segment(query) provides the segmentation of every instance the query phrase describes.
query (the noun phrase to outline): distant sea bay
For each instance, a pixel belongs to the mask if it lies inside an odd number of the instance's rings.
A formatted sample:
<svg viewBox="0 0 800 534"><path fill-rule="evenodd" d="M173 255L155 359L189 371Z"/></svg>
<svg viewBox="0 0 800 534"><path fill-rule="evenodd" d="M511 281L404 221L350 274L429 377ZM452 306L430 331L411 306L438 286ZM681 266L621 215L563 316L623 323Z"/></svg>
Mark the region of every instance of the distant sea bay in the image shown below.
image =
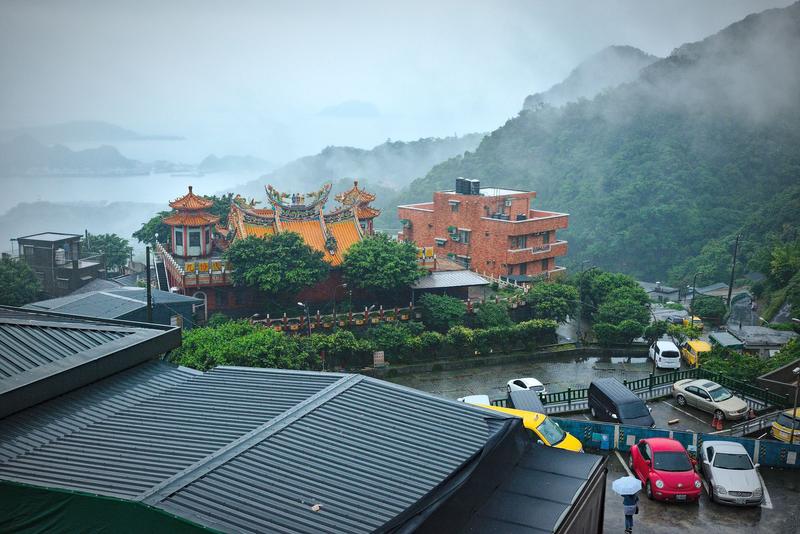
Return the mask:
<svg viewBox="0 0 800 534"><path fill-rule="evenodd" d="M131 176L78 176L60 177L50 176L32 177L28 176L0 178L3 193L0 197L0 214L4 214L13 207L21 203L42 201L57 202L74 202L78 201L107 202L125 201L162 204L164 209L168 209L168 202L184 194L190 184L196 193L210 195L226 190L235 190L237 186L258 178L257 174L241 172L219 172L195 176L174 176L169 173Z"/></svg>

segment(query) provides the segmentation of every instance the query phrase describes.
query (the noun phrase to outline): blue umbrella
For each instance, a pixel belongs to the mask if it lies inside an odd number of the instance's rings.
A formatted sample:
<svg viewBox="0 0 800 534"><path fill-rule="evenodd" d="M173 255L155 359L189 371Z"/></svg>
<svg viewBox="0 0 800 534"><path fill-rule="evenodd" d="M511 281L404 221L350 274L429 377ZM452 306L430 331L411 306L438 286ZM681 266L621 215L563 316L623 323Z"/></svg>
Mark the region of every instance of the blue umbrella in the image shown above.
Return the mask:
<svg viewBox="0 0 800 534"><path fill-rule="evenodd" d="M638 478L631 476L626 476L615 480L612 484L613 491L620 495L631 495L640 491L642 487L642 483Z"/></svg>

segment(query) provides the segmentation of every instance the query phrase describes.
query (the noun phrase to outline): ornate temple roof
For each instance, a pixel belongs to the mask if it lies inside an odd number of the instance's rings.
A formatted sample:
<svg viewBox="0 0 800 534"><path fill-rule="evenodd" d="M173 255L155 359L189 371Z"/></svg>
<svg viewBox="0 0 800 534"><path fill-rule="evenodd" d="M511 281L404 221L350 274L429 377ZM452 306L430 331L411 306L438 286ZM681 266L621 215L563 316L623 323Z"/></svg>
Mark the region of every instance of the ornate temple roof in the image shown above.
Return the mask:
<svg viewBox="0 0 800 534"><path fill-rule="evenodd" d="M220 221L220 217L208 213L200 212L186 212L182 213L176 213L166 217L163 220L164 224L171 226L204 226L214 224Z"/></svg>
<svg viewBox="0 0 800 534"><path fill-rule="evenodd" d="M191 187L193 186L189 185L187 194L169 203L172 208L178 210L185 210L190 211L205 210L211 208L213 205L213 201L194 194Z"/></svg>
<svg viewBox="0 0 800 534"><path fill-rule="evenodd" d="M375 218L381 213L380 210L367 205L376 199L375 195L366 191L358 187L358 181L354 179L354 184L351 189L335 196L335 200L340 203L343 207L355 207L357 215L360 220Z"/></svg>

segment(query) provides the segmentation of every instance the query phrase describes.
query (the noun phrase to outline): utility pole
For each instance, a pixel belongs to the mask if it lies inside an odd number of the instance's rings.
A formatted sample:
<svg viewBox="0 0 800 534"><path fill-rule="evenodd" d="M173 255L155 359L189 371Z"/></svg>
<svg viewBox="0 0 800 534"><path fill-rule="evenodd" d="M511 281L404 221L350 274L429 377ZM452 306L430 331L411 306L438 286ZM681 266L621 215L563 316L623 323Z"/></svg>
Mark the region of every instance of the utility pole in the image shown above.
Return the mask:
<svg viewBox="0 0 800 534"><path fill-rule="evenodd" d="M736 239L735 246L733 254L733 259L728 292L727 299L727 305L729 309L731 305L732 289L734 282L735 269L736 265L738 249L739 244L741 236L741 234L737 234Z"/></svg>
<svg viewBox="0 0 800 534"><path fill-rule="evenodd" d="M151 246L146 246L146 300L147 322L152 324L152 298L151 275L150 247Z"/></svg>
<svg viewBox="0 0 800 534"><path fill-rule="evenodd" d="M690 311L689 326L694 326L694 316L693 309L695 297L695 292L697 276L705 273L701 272L696 272L693 278L692 289L692 299L690 305Z"/></svg>

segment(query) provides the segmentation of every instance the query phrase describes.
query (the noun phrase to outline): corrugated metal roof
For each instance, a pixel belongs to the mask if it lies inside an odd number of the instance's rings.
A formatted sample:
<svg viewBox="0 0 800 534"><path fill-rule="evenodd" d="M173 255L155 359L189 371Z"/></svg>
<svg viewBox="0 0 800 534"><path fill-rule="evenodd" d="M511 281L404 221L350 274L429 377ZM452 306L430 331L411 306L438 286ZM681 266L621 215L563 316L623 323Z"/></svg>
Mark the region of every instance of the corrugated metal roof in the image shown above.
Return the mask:
<svg viewBox="0 0 800 534"><path fill-rule="evenodd" d="M180 345L180 329L176 327L70 316L52 312L0 307L0 417L28 407L119 371L132 367Z"/></svg>
<svg viewBox="0 0 800 534"><path fill-rule="evenodd" d="M119 411L113 416L87 425L80 430L59 438L42 447L0 465L0 478L34 484L86 491L112 496L133 498L211 454L340 378L334 374L304 374L300 376L288 373L219 368L192 378L172 388Z"/></svg>
<svg viewBox="0 0 800 534"><path fill-rule="evenodd" d="M221 366L199 376L160 364L146 364L0 422L0 479L51 487L64 488L140 501L201 524L226 531L261 532L368 532L377 529L420 500L478 453L498 428L495 421L511 417L363 376ZM310 510L313 504L321 504L321 513Z"/></svg>
<svg viewBox="0 0 800 534"><path fill-rule="evenodd" d="M117 287L116 288L98 291L75 293L63 297L35 302L25 306L26 309L34 309L54 311L76 315L112 319L119 318L146 306L146 289L137 287ZM152 294L153 305L181 303L201 303L200 299L176 293L153 289Z"/></svg>
<svg viewBox="0 0 800 534"><path fill-rule="evenodd" d="M161 361L155 361L143 364L127 372L114 375L90 386L69 393L59 398L38 405L24 412L12 415L2 420L0 427L0 463L7 462L19 455L33 451L65 436L112 417L125 409L141 403L148 398L156 396L200 373L187 368L179 368Z"/></svg>
<svg viewBox="0 0 800 534"><path fill-rule="evenodd" d="M436 289L471 286L478 286L489 285L488 281L474 272L467 270L460 270L456 271L436 271L420 278L412 287L414 290Z"/></svg>

